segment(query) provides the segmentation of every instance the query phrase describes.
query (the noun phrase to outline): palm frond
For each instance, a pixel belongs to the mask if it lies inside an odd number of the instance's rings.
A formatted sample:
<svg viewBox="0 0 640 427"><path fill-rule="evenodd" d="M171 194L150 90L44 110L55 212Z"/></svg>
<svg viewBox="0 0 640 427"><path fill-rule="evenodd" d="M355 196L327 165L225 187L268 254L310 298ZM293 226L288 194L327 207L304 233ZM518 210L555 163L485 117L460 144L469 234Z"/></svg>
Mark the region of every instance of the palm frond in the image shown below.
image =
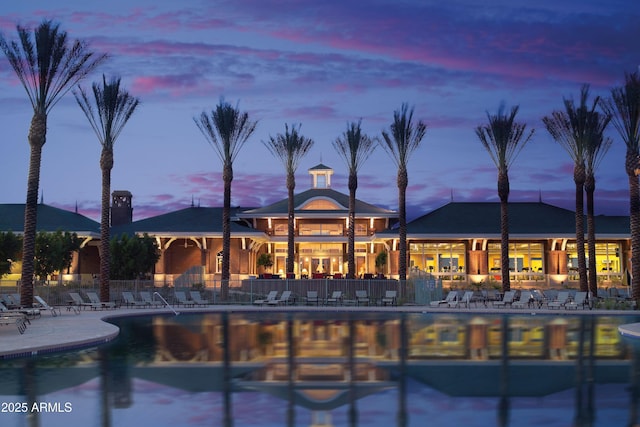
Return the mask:
<svg viewBox="0 0 640 427"><path fill-rule="evenodd" d="M344 160L348 169L350 174L357 173L363 163L366 161L376 148L377 139L369 137L361 131L361 119L357 122L352 122L347 125L347 129L342 136L333 141L334 148Z"/></svg>
<svg viewBox="0 0 640 427"><path fill-rule="evenodd" d="M411 155L419 146L426 133L426 125L421 121L414 125L413 118L414 108L409 109L408 103L403 103L399 110L394 111L394 118L393 122L390 126L389 131L383 130L382 134L384 144L381 144L382 148L386 151L395 163L398 168L406 169L408 161Z"/></svg>
<svg viewBox="0 0 640 427"><path fill-rule="evenodd" d="M298 167L300 161L310 150L314 143L312 139L303 136L300 132L301 125L291 125L290 129L288 124L285 124L285 133L274 136L270 136L268 140L262 142L273 156L279 159L282 163L288 175L294 174Z"/></svg>
<svg viewBox="0 0 640 427"><path fill-rule="evenodd" d="M640 152L640 73L637 71L633 73L625 73L625 82L624 86L616 87L611 90L611 97L603 100L601 104L604 111L612 117L612 122L614 126L626 145L628 150L638 155Z"/></svg>

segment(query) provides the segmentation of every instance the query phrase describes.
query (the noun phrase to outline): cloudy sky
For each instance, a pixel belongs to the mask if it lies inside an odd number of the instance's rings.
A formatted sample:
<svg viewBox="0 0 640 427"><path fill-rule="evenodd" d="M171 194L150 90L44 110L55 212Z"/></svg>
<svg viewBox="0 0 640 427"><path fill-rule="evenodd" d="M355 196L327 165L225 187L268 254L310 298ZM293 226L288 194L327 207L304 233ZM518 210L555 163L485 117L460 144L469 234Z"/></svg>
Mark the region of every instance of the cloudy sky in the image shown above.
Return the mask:
<svg viewBox="0 0 640 427"><path fill-rule="evenodd" d="M86 40L94 51L108 53L111 58L82 84L87 88L102 75L121 76L127 90L142 102L116 143L111 189L133 192L135 219L191 205L222 206L221 164L192 119L213 108L221 97L245 110L260 124L234 165L232 204L251 208L286 198L284 169L261 142L284 131L285 124L301 124L302 133L316 142L311 152L302 160L297 176L297 191L310 187L307 169L321 162L336 169L332 188L347 193L345 166L330 144L355 120L362 119L363 128L370 136L380 136L404 101L415 107L415 118L425 121L428 130L421 146L409 162L408 210L410 218L451 201L497 201L496 169L473 130L502 104L520 106L518 119L537 131L531 143L522 151L510 171L511 201L542 201L572 209L574 193L571 159L545 130L540 119L562 106L563 97L577 98L582 84L590 84L593 95L608 96L610 88L623 83L625 72L635 71L640 64L640 11L635 0L453 0L445 2L430 0L276 0L113 0L109 2L31 0L27 2L1 2L0 30L7 39L16 39L15 24L31 27L48 18L60 23L71 37ZM71 93L52 109L42 161L41 192L45 203L98 217L100 198L99 143ZM0 60L0 181L0 203L24 203L29 153L27 134L32 112L25 93L3 56ZM605 214L628 214L627 180L624 171L624 145L612 127L613 145L597 172L596 211ZM358 199L397 210L396 169L380 147L359 172Z"/></svg>

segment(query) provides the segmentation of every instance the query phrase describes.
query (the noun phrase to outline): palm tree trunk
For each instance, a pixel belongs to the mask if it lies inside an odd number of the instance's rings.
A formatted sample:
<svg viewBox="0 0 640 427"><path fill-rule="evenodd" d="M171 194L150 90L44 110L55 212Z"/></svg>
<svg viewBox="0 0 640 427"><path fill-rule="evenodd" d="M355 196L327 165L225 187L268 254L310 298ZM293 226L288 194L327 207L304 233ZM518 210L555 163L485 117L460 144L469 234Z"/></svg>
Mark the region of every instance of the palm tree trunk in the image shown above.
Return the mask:
<svg viewBox="0 0 640 427"><path fill-rule="evenodd" d="M587 203L587 239L588 257L589 261L588 266L588 289L594 297L597 295L597 276L596 261L595 228L594 205L595 180L594 176L590 174L585 181L585 188Z"/></svg>
<svg viewBox="0 0 640 427"><path fill-rule="evenodd" d="M501 265L502 287L503 292L506 292L510 290L509 238L508 207L508 199L510 188L508 176L506 172L500 172L498 176L498 194L500 199L501 215L500 225L501 231Z"/></svg>
<svg viewBox="0 0 640 427"><path fill-rule="evenodd" d="M580 283L580 291L588 291L586 259L585 255L584 208L584 194L585 170L584 165L576 165L574 172L576 207L575 219L576 225L576 247L578 259L578 267Z"/></svg>
<svg viewBox="0 0 640 427"><path fill-rule="evenodd" d="M406 238L407 231L406 218L406 190L408 186L408 176L406 168L401 166L398 171L397 183L399 191L399 259L398 263L399 279L402 285L406 280L407 261Z"/></svg>
<svg viewBox="0 0 640 427"><path fill-rule="evenodd" d="M632 150L627 150L626 157L626 171L628 176L630 204L630 223L631 245L631 253L632 297L636 302L636 307L640 307L640 277L640 183L635 171L638 166L638 162L637 157Z"/></svg>
<svg viewBox="0 0 640 427"><path fill-rule="evenodd" d="M348 239L348 245L347 249L348 255L348 278L354 279L356 275L355 256L355 207L357 184L358 186L356 173L350 173L348 182L349 194L349 216Z"/></svg>
<svg viewBox="0 0 640 427"><path fill-rule="evenodd" d="M230 249L231 231L230 227L231 193L231 185L233 178L233 171L231 163L225 163L223 167L224 197L223 195L223 213L222 217L223 223L222 227L223 235L223 245L222 268L221 276L222 276L220 296L222 301L227 301L229 290L230 268Z"/></svg>
<svg viewBox="0 0 640 427"><path fill-rule="evenodd" d="M294 171L290 171L287 175L288 205L288 222L287 245L288 245L287 254L286 273L294 273L295 251L295 236L294 219L295 215L294 210L294 201L295 179Z"/></svg>
<svg viewBox="0 0 640 427"><path fill-rule="evenodd" d="M20 302L21 306L30 307L33 305L33 283L36 229L37 221L37 207L42 149L46 139L46 135L47 117L46 113L35 112L31 122L28 138L30 146L30 155L24 223L23 238L23 261L21 277Z"/></svg>
<svg viewBox="0 0 640 427"><path fill-rule="evenodd" d="M103 147L100 162L102 173L101 215L101 222L100 227L101 239L100 246L101 250L100 257L100 300L107 303L110 299L110 228L110 194L111 172L114 162L113 155L113 151Z"/></svg>

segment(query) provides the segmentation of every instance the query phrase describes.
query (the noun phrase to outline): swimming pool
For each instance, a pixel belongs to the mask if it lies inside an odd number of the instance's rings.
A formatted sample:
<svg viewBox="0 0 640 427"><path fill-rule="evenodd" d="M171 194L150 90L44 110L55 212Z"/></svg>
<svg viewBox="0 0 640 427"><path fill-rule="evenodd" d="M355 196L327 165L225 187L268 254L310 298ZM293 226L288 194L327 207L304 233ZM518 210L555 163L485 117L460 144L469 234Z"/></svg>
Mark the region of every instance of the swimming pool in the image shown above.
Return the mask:
<svg viewBox="0 0 640 427"><path fill-rule="evenodd" d="M147 316L113 320L122 329L118 339L106 345L75 352L0 362L0 420L2 426L40 425L177 426L494 426L627 426L637 422L640 366L637 348L617 333L618 324L637 322L637 316L596 316L523 314L312 312L279 313L262 311L171 316Z"/></svg>

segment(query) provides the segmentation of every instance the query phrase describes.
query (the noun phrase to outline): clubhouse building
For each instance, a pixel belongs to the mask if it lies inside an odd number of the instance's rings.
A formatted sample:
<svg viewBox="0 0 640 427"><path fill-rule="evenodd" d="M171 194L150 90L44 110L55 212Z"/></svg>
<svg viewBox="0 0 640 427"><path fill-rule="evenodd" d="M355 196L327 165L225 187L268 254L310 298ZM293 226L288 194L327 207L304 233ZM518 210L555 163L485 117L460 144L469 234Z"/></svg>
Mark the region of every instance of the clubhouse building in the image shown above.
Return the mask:
<svg viewBox="0 0 640 427"><path fill-rule="evenodd" d="M312 187L295 195L295 272L286 272L288 220L287 198L264 207L232 209L230 274L236 280L260 277L307 279L340 279L347 274L348 195L331 188L332 168L320 164L309 169ZM407 239L409 275L430 274L442 280L443 284L464 287L473 283L500 281L500 204L496 202L451 202L408 222ZM122 233L147 234L156 240L161 256L149 278L158 286L181 286L197 280L212 285L221 277L222 253L222 207L191 207L133 222L132 194L126 191L114 191L112 195L112 237ZM513 287L554 287L578 283L574 212L540 202L509 203L509 265ZM398 278L398 212L357 200L355 226L355 255L357 276L364 279L377 277ZM76 232L83 242L68 271L62 272L63 280L86 284L94 282L99 271L100 224L80 214L40 204L38 208L38 230ZM619 286L625 282L631 252L628 216L596 216L596 264L600 286ZM24 204L1 204L0 209L0 231L22 232ZM274 264L269 271L264 271L256 263L262 253L270 253ZM10 275L3 278L2 283L19 281L20 263L15 261ZM376 258L380 252L387 252L386 265L376 267Z"/></svg>

